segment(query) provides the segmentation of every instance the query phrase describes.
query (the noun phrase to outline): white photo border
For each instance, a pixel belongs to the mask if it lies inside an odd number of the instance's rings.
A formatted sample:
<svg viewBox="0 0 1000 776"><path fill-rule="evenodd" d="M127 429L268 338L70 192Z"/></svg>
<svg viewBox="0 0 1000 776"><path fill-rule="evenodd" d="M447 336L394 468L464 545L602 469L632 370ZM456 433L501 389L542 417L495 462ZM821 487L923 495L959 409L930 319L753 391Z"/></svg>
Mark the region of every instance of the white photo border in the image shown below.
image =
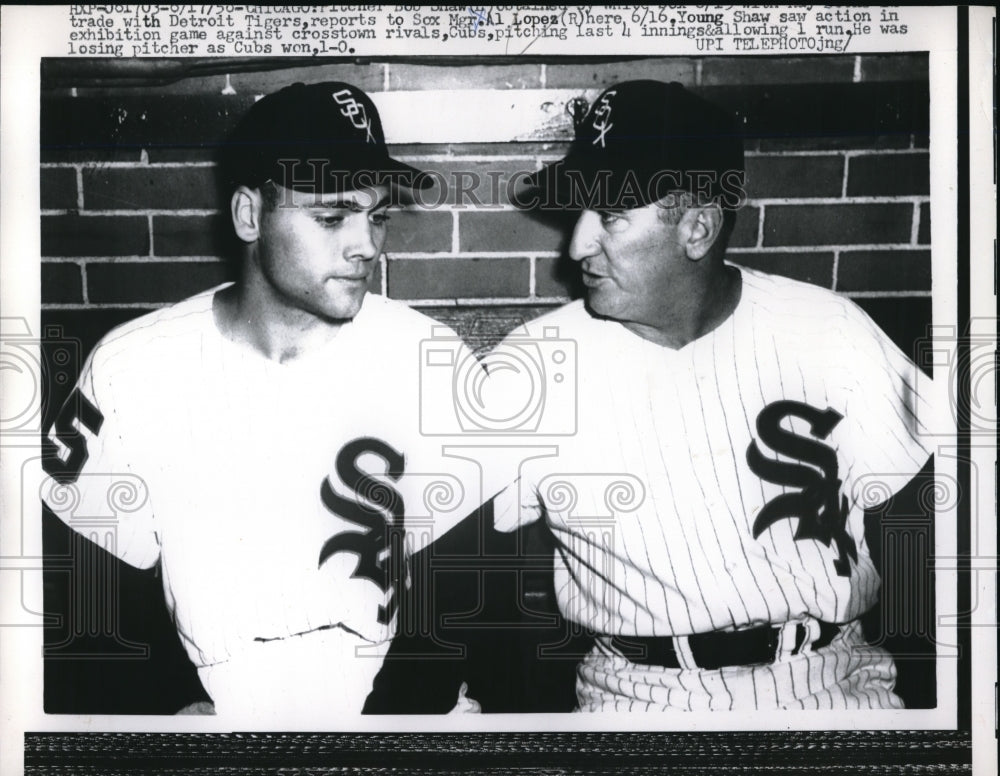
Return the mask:
<svg viewBox="0 0 1000 776"><path fill-rule="evenodd" d="M987 27L985 13L920 8L921 32L912 44L929 53L931 92L931 181L932 203L933 311L935 325L961 327L966 317L995 315L995 276L990 284L988 263L979 259L995 231L995 222L979 211L992 183L983 177L989 166L975 162L991 150L977 107L981 107L987 78L974 78L992 53L980 35ZM386 734L433 731L470 735L507 731L511 734L605 732L642 732L654 737L663 731L688 732L746 730L769 731L856 731L877 730L963 731L976 719L978 753L993 740L989 724L978 724L987 703L993 712L993 695L986 699L983 688L995 685L995 619L973 606L977 600L958 575L958 584L937 586L937 613L968 611L977 628L956 631L957 643L974 655L969 662L938 660L938 699L968 696L969 704L941 704L929 712L874 712L862 715L825 712L818 716L758 713L750 719L726 713L659 718L642 715L569 715L545 718L499 715L448 717L370 717L345 719L339 733L372 733L371 746L382 746ZM38 135L39 73L42 57L65 55L58 32L66 30L67 7L3 8L2 117L2 233L2 316L23 319L32 332L40 332ZM41 628L5 628L1 660L5 742L0 770L26 765L16 742L29 733L88 733L130 731L137 733L229 733L232 727L209 718L48 716L42 712ZM955 558L958 569L968 562L967 579L980 599L994 591L983 578L985 552L970 546L961 531L963 517L959 515L958 544L938 543L938 555ZM971 202L963 203L958 187L963 182L961 145L952 140L959 135L961 101L957 84L965 66L970 69L966 107L971 121ZM38 451L4 447L3 515L20 512L20 471ZM14 569L25 588L23 601L41 601L40 575L5 564L0 567L7 577ZM24 558L34 555L29 549L40 545L40 536L13 534L7 520L0 536L8 547L16 540ZM992 470L993 460L973 443L967 454L968 462L984 471ZM995 522L978 521L979 548L995 546ZM967 217L972 222L967 240L974 262L959 252L963 237L957 230ZM5 584L2 623L23 600L12 600ZM961 59L960 41L965 37L969 61ZM961 462L949 473L963 478ZM957 461L962 455L962 436L956 443ZM964 287L955 288L954 279L968 280Z"/></svg>

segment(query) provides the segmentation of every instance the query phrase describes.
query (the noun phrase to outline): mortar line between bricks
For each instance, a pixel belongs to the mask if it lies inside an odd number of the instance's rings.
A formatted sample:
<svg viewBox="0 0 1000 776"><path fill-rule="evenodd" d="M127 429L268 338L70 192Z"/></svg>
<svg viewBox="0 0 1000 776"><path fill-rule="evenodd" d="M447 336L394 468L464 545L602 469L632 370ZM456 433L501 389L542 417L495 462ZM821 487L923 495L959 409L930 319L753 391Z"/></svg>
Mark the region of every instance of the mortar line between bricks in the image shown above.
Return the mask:
<svg viewBox="0 0 1000 776"><path fill-rule="evenodd" d="M484 297L425 299L417 299L413 300L401 299L396 300L415 307L438 306L443 304L492 306L565 303L571 300L568 296L529 297L496 297L492 298ZM842 296L854 298L931 298L932 292L928 291L857 291L855 292L840 292Z"/></svg>
<svg viewBox="0 0 1000 776"><path fill-rule="evenodd" d="M419 299L413 300L399 299L395 300L403 302L410 306L417 307L425 307L447 305L505 306L520 305L553 304L563 304L569 301L569 296L557 296L555 297L538 297L534 298L520 297L464 297L454 298L450 297L437 299Z"/></svg>
<svg viewBox="0 0 1000 776"><path fill-rule="evenodd" d="M906 155L929 155L929 149L909 148L887 150L883 151L864 149L854 149L841 151L846 157L863 156Z"/></svg>
<svg viewBox="0 0 1000 776"><path fill-rule="evenodd" d="M848 292L842 291L838 294L852 298L932 298L932 291L864 291Z"/></svg>
<svg viewBox="0 0 1000 776"><path fill-rule="evenodd" d="M774 158L787 158L791 157L800 158L829 158L841 156L845 153L842 151L829 151L827 150L815 151L783 152L777 151L752 151L748 150L744 153L745 158L761 158L765 159Z"/></svg>
<svg viewBox="0 0 1000 776"><path fill-rule="evenodd" d="M146 255L134 255L130 256L91 256L83 257L45 256L41 257L41 263L61 264L65 263L84 262L95 264L130 264L169 263L173 264L186 263L225 263L225 259L221 257L209 256L168 256Z"/></svg>
<svg viewBox="0 0 1000 776"><path fill-rule="evenodd" d="M519 161L527 161L534 162L539 156L532 154L486 155L481 154L469 155L423 154L406 154L393 157L406 162L424 162L447 163L467 161L479 163L496 161L500 162ZM554 160L562 157L552 156Z"/></svg>
<svg viewBox="0 0 1000 776"><path fill-rule="evenodd" d="M528 296L532 298L536 297L536 265L537 257L533 256L529 256L529 283Z"/></svg>
<svg viewBox="0 0 1000 776"><path fill-rule="evenodd" d="M446 209L450 212L461 212L478 213L482 212L489 213L514 213L523 211L512 204L508 204L498 203L480 208L473 205L448 205ZM418 213L427 212L436 212L437 208L409 211Z"/></svg>
<svg viewBox="0 0 1000 776"><path fill-rule="evenodd" d="M388 296L388 261L386 253L382 252L379 257L380 275L380 291L383 296Z"/></svg>
<svg viewBox="0 0 1000 776"><path fill-rule="evenodd" d="M88 279L86 263L80 262L81 282L82 284L81 289L81 293L83 304L88 305L90 304L89 296Z"/></svg>
<svg viewBox="0 0 1000 776"><path fill-rule="evenodd" d="M901 195L897 196L862 196L840 197L790 198L764 198L747 200L747 205L854 205L877 204L913 204L931 201L929 195Z"/></svg>
<svg viewBox="0 0 1000 776"><path fill-rule="evenodd" d="M758 212L758 219L755 243L755 247L763 247L764 227L765 212L766 208L764 205L761 205Z"/></svg>
<svg viewBox="0 0 1000 776"><path fill-rule="evenodd" d="M544 89L547 84L547 66L545 63L541 63L540 66L539 77L540 87Z"/></svg>
<svg viewBox="0 0 1000 776"><path fill-rule="evenodd" d="M83 256L49 255L41 256L42 263L66 263L84 261L95 263L147 263L151 261L171 263L196 262L225 262L227 258L210 255L142 255L135 254L122 256ZM384 254L388 261L405 260L468 259L478 258L493 259L522 258L558 258L562 255L558 251L518 252L443 252L437 253L398 253L388 252ZM792 252L797 252L793 246Z"/></svg>
<svg viewBox="0 0 1000 776"><path fill-rule="evenodd" d="M886 243L882 244L874 243L865 244L861 243L858 244L808 244L756 246L727 248L727 253L779 253L788 252L792 253L827 252L838 250L851 251L900 250L929 249L930 246L916 246L910 243Z"/></svg>
<svg viewBox="0 0 1000 776"><path fill-rule="evenodd" d="M84 207L84 192L82 166L74 165L75 175L75 184L77 188L76 197L77 209L81 211Z"/></svg>
<svg viewBox="0 0 1000 776"><path fill-rule="evenodd" d="M202 168L209 168L217 166L215 162L199 161L179 162L162 162L144 163L140 161L93 161L89 162L46 162L38 164L41 169L61 169L70 168L103 170L108 168L119 169L135 169L139 170L189 168L197 167Z"/></svg>
<svg viewBox="0 0 1000 776"><path fill-rule="evenodd" d="M451 210L452 223L451 246L452 252L458 253L460 249L460 238L459 215L457 210Z"/></svg>
<svg viewBox="0 0 1000 776"><path fill-rule="evenodd" d="M929 153L929 149L911 148L901 149L856 149L833 151L823 150L805 151L749 151L745 152L745 157L815 157L844 155L853 156L864 156L875 155L879 156L921 153L925 154Z"/></svg>
<svg viewBox="0 0 1000 776"><path fill-rule="evenodd" d="M920 211L921 209L920 205L915 203L913 207L913 212L911 226L910 243L915 245L918 241L919 231Z"/></svg>
<svg viewBox="0 0 1000 776"><path fill-rule="evenodd" d="M418 213L451 212L490 213L516 213L525 211L512 204L496 203L478 207L474 205L464 203L460 205L456 204L443 204L432 207L421 206L416 204L406 206L392 212Z"/></svg>
<svg viewBox="0 0 1000 776"><path fill-rule="evenodd" d="M402 259L424 260L443 259L494 258L498 259L535 257L542 258L557 258L562 254L558 251L512 251L498 252L467 250L465 251L414 252L387 252L386 256L390 261Z"/></svg>
<svg viewBox="0 0 1000 776"><path fill-rule="evenodd" d="M147 223L149 247L149 256L154 258L155 254L153 222L153 215L147 215Z"/></svg>
<svg viewBox="0 0 1000 776"><path fill-rule="evenodd" d="M850 164L850 157L845 154L843 159L842 172L841 198L846 199L848 195L848 179Z"/></svg>
<svg viewBox="0 0 1000 776"><path fill-rule="evenodd" d="M833 264L832 269L832 285L831 290L836 291L838 283L839 262L840 254L840 250L834 250Z"/></svg>
<svg viewBox="0 0 1000 776"><path fill-rule="evenodd" d="M41 305L42 310L62 311L98 310L103 309L158 309L170 306L174 302L139 302L129 303L113 302L101 303L103 302L91 303L50 303Z"/></svg>
<svg viewBox="0 0 1000 776"><path fill-rule="evenodd" d="M220 214L219 209L139 209L97 210L91 209L78 211L67 209L44 209L39 211L41 216L53 216L78 215L82 217L110 217L173 216L211 216Z"/></svg>
<svg viewBox="0 0 1000 776"><path fill-rule="evenodd" d="M855 55L853 64L852 83L858 83L862 81L862 57L859 55Z"/></svg>

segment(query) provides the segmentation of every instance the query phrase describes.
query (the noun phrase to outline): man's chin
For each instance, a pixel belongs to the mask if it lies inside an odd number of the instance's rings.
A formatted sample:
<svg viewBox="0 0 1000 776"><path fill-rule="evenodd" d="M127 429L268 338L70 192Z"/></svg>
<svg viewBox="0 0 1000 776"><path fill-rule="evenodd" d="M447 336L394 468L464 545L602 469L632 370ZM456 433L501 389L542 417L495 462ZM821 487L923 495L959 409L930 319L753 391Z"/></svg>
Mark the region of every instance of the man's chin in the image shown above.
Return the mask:
<svg viewBox="0 0 1000 776"><path fill-rule="evenodd" d="M331 322L343 322L351 320L357 315L361 308L365 296L367 292L363 291L355 297L348 300L340 299L325 306L318 314L323 318Z"/></svg>
<svg viewBox="0 0 1000 776"><path fill-rule="evenodd" d="M592 291L585 296L585 304L587 309L595 316L605 318L614 318L614 307L603 293Z"/></svg>

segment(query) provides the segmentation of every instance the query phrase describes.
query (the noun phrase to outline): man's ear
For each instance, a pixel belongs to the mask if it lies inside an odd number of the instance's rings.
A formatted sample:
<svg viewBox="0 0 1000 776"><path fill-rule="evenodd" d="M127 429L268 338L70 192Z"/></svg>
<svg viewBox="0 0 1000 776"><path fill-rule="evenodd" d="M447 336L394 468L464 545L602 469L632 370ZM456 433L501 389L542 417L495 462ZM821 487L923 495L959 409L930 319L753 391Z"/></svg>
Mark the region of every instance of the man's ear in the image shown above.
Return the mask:
<svg viewBox="0 0 1000 776"><path fill-rule="evenodd" d="M682 223L684 227L684 242L686 253L688 258L695 261L702 259L710 250L720 235L723 225L723 214L719 203L714 202L705 206L689 208L682 219Z"/></svg>
<svg viewBox="0 0 1000 776"><path fill-rule="evenodd" d="M245 186L239 186L234 192L231 199L231 217L235 233L239 239L248 244L256 242L260 236L260 222L263 200L259 189L252 189Z"/></svg>

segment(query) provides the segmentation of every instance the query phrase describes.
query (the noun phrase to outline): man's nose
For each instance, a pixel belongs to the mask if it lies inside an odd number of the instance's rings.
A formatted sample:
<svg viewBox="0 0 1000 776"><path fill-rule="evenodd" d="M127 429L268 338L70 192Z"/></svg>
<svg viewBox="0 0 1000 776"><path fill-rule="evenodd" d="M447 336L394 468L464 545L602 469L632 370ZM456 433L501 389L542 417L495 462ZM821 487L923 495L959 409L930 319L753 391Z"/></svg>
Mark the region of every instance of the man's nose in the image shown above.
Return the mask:
<svg viewBox="0 0 1000 776"><path fill-rule="evenodd" d="M590 210L584 210L579 217L575 226L569 248L569 256L576 261L581 261L599 252L597 237L598 230L600 226L600 217L597 212Z"/></svg>
<svg viewBox="0 0 1000 776"><path fill-rule="evenodd" d="M348 219L350 226L349 234L350 238L347 245L347 257L352 259L367 260L374 260L380 252L383 239L381 235L376 235L375 229L367 213L354 213Z"/></svg>

